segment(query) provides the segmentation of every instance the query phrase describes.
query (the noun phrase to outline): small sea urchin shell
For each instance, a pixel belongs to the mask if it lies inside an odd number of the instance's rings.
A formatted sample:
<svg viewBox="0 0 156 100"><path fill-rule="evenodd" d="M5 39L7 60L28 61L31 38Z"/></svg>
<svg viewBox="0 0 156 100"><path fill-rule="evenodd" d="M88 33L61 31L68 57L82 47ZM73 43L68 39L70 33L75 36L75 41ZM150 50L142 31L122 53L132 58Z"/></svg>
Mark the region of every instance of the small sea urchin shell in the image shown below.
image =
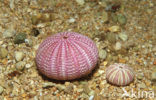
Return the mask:
<svg viewBox="0 0 156 100"><path fill-rule="evenodd" d="M74 32L62 32L47 38L41 44L38 49L36 57L36 63L38 68L41 73L48 77L52 79L61 80L69 80L79 78L88 74L93 70L97 63L98 57L98 52L97 48L95 44L92 40L85 36Z"/></svg>
<svg viewBox="0 0 156 100"><path fill-rule="evenodd" d="M114 84L115 85L122 86L127 85L131 82L133 81L134 77L134 72L132 68L125 64L120 63L116 63L114 64L109 66L106 70L106 78L108 82Z"/></svg>

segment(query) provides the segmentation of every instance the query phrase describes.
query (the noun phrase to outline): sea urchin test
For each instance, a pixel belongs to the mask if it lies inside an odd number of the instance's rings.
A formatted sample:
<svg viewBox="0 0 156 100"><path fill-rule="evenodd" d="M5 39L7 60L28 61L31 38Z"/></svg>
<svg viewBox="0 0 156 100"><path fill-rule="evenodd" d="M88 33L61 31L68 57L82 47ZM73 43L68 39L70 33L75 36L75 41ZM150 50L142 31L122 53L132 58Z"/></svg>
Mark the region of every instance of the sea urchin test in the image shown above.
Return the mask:
<svg viewBox="0 0 156 100"><path fill-rule="evenodd" d="M108 82L114 84L114 85L123 86L130 84L133 80L134 78L134 73L133 69L126 64L119 63L115 63L115 64L109 66L106 70L106 78Z"/></svg>
<svg viewBox="0 0 156 100"><path fill-rule="evenodd" d="M78 33L72 32L63 32L51 36L45 39L40 45L37 51L36 57L36 61L37 67L42 74L52 79L61 80L70 80L79 78L88 74L94 69L97 63L98 59L98 50L94 42L86 36L82 35Z"/></svg>

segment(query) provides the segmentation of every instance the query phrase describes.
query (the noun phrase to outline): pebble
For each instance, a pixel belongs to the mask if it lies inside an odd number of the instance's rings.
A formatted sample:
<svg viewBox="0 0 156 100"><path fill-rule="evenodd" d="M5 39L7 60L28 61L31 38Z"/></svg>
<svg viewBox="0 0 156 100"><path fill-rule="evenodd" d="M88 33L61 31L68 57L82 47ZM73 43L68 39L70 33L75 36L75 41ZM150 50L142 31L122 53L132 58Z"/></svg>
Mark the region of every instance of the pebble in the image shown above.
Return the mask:
<svg viewBox="0 0 156 100"><path fill-rule="evenodd" d="M35 25L41 22L44 23L45 22L49 22L55 19L55 15L51 13L37 13L36 15L32 15L31 18L32 24Z"/></svg>
<svg viewBox="0 0 156 100"><path fill-rule="evenodd" d="M80 5L84 5L85 1L83 0L76 0L76 2Z"/></svg>
<svg viewBox="0 0 156 100"><path fill-rule="evenodd" d="M147 87L145 84L146 83L140 83L139 82L138 87L143 89Z"/></svg>
<svg viewBox="0 0 156 100"><path fill-rule="evenodd" d="M33 43L34 42L30 39L25 39L25 42L27 46L32 47Z"/></svg>
<svg viewBox="0 0 156 100"><path fill-rule="evenodd" d="M3 34L3 38L9 38L13 37L16 33L16 32L12 26L11 28L4 31Z"/></svg>
<svg viewBox="0 0 156 100"><path fill-rule="evenodd" d="M91 95L89 98L89 100L94 100L94 95Z"/></svg>
<svg viewBox="0 0 156 100"><path fill-rule="evenodd" d="M37 28L33 28L31 31L32 35L36 37L40 34L40 32Z"/></svg>
<svg viewBox="0 0 156 100"><path fill-rule="evenodd" d="M66 89L67 88L63 85L58 84L56 87L60 90L58 91L62 91Z"/></svg>
<svg viewBox="0 0 156 100"><path fill-rule="evenodd" d="M73 85L71 84L70 84L67 86L66 87L64 91L69 94L72 94L73 89Z"/></svg>
<svg viewBox="0 0 156 100"><path fill-rule="evenodd" d="M83 87L83 89L84 93L89 94L90 90L88 84L84 84Z"/></svg>
<svg viewBox="0 0 156 100"><path fill-rule="evenodd" d="M120 31L120 27L118 26L112 26L108 28L110 32L114 32L115 33Z"/></svg>
<svg viewBox="0 0 156 100"><path fill-rule="evenodd" d="M91 90L88 95L91 96L95 94L95 91L93 90Z"/></svg>
<svg viewBox="0 0 156 100"><path fill-rule="evenodd" d="M33 78L38 76L38 73L34 71L33 72L30 76L30 77L34 77Z"/></svg>
<svg viewBox="0 0 156 100"><path fill-rule="evenodd" d="M108 33L106 36L107 40L111 43L115 43L116 41L116 34L112 33Z"/></svg>
<svg viewBox="0 0 156 100"><path fill-rule="evenodd" d="M83 85L88 84L88 82L86 81L80 81L79 83Z"/></svg>
<svg viewBox="0 0 156 100"><path fill-rule="evenodd" d="M103 7L106 7L107 5L105 0L101 0L103 1L98 2L99 5Z"/></svg>
<svg viewBox="0 0 156 100"><path fill-rule="evenodd" d="M20 33L16 35L14 41L15 45L16 44L24 43L26 38L26 34L24 33Z"/></svg>
<svg viewBox="0 0 156 100"><path fill-rule="evenodd" d="M99 55L100 59L104 60L106 58L107 54L106 50L101 49L100 51L99 49Z"/></svg>
<svg viewBox="0 0 156 100"><path fill-rule="evenodd" d="M75 21L75 19L74 18L70 18L69 21L69 23L74 23Z"/></svg>
<svg viewBox="0 0 156 100"><path fill-rule="evenodd" d="M144 76L144 74L143 73L139 73L138 72L137 77L138 80L142 80Z"/></svg>
<svg viewBox="0 0 156 100"><path fill-rule="evenodd" d="M98 72L101 76L105 71L103 70L98 70Z"/></svg>
<svg viewBox="0 0 156 100"><path fill-rule="evenodd" d="M112 15L111 13L111 17L113 22L117 22L118 20L118 19L117 15L113 13Z"/></svg>
<svg viewBox="0 0 156 100"><path fill-rule="evenodd" d="M151 76L151 80L154 82L156 82L156 71L153 71Z"/></svg>
<svg viewBox="0 0 156 100"><path fill-rule="evenodd" d="M121 33L120 32L119 37L122 41L127 41L128 37L127 34L123 33Z"/></svg>
<svg viewBox="0 0 156 100"><path fill-rule="evenodd" d="M120 50L122 46L123 45L119 42L116 42L114 49L116 50Z"/></svg>
<svg viewBox="0 0 156 100"><path fill-rule="evenodd" d="M49 13L45 13L41 15L43 16L40 18L41 22L49 22L55 19L54 15Z"/></svg>
<svg viewBox="0 0 156 100"><path fill-rule="evenodd" d="M36 51L38 49L40 44L38 44L33 47Z"/></svg>
<svg viewBox="0 0 156 100"><path fill-rule="evenodd" d="M15 2L14 4L15 0L10 0L10 2L9 7L13 10L15 7Z"/></svg>
<svg viewBox="0 0 156 100"><path fill-rule="evenodd" d="M24 69L26 62L22 61L21 61L17 63L16 64L16 69L20 71L22 71Z"/></svg>
<svg viewBox="0 0 156 100"><path fill-rule="evenodd" d="M30 63L26 64L25 67L26 68L31 68L33 65L33 63L28 64Z"/></svg>
<svg viewBox="0 0 156 100"><path fill-rule="evenodd" d="M17 51L15 53L15 57L16 61L21 61L24 57L25 56L23 52Z"/></svg>
<svg viewBox="0 0 156 100"><path fill-rule="evenodd" d="M57 85L51 82L46 82L42 84L42 87L45 88L55 86Z"/></svg>
<svg viewBox="0 0 156 100"><path fill-rule="evenodd" d="M0 94L2 94L4 90L4 89L1 85L0 87Z"/></svg>
<svg viewBox="0 0 156 100"><path fill-rule="evenodd" d="M2 47L1 49L0 47L0 58L2 58L2 59L7 57L8 53L7 49Z"/></svg>
<svg viewBox="0 0 156 100"><path fill-rule="evenodd" d="M102 13L102 20L103 22L107 22L108 20L108 13L104 11Z"/></svg>
<svg viewBox="0 0 156 100"><path fill-rule="evenodd" d="M39 20L39 19L41 16L39 13L38 16L36 15L31 16L31 20L33 25L34 25L38 24Z"/></svg>
<svg viewBox="0 0 156 100"><path fill-rule="evenodd" d="M118 14L117 17L118 17L118 21L121 25L125 25L127 21L126 17L122 14Z"/></svg>
<svg viewBox="0 0 156 100"><path fill-rule="evenodd" d="M82 93L78 99L78 100L81 99L79 100L84 99L88 99L88 95L84 93Z"/></svg>
<svg viewBox="0 0 156 100"><path fill-rule="evenodd" d="M83 89L81 88L79 89L77 89L78 94L79 93L83 92Z"/></svg>

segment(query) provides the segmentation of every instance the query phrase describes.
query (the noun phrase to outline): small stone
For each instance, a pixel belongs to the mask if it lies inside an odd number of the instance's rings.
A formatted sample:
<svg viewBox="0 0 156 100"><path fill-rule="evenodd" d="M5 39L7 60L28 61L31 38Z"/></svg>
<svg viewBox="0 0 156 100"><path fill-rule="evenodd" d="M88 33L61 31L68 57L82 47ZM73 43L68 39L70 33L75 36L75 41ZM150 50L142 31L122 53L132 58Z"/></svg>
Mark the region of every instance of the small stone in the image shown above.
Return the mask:
<svg viewBox="0 0 156 100"><path fill-rule="evenodd" d="M3 32L3 37L6 38L10 38L14 36L16 32L13 27L12 27L8 29Z"/></svg>
<svg viewBox="0 0 156 100"><path fill-rule="evenodd" d="M127 41L128 37L127 34L123 33L121 33L120 32L119 37L122 41Z"/></svg>
<svg viewBox="0 0 156 100"><path fill-rule="evenodd" d="M103 22L107 22L108 20L108 13L104 11L102 13L102 20Z"/></svg>
<svg viewBox="0 0 156 100"><path fill-rule="evenodd" d="M26 68L31 68L33 65L33 63L28 64L30 63L26 64L25 67Z"/></svg>
<svg viewBox="0 0 156 100"><path fill-rule="evenodd" d="M16 44L24 43L26 38L26 34L24 33L20 33L16 35L14 41L15 45Z"/></svg>
<svg viewBox="0 0 156 100"><path fill-rule="evenodd" d="M153 71L151 76L151 80L154 82L156 82L156 71Z"/></svg>
<svg viewBox="0 0 156 100"><path fill-rule="evenodd" d="M118 17L118 21L121 25L125 25L127 22L127 20L125 16L121 14L118 14L117 17Z"/></svg>
<svg viewBox="0 0 156 100"><path fill-rule="evenodd" d="M85 1L83 0L76 0L76 2L80 5L84 5Z"/></svg>
<svg viewBox="0 0 156 100"><path fill-rule="evenodd" d="M97 72L92 75L95 77L99 77L101 75Z"/></svg>
<svg viewBox="0 0 156 100"><path fill-rule="evenodd" d="M15 57L16 61L21 61L24 57L24 53L19 51L16 51L15 53Z"/></svg>
<svg viewBox="0 0 156 100"><path fill-rule="evenodd" d="M33 41L30 39L25 39L25 42L27 46L31 47L33 45Z"/></svg>
<svg viewBox="0 0 156 100"><path fill-rule="evenodd" d="M4 89L1 85L0 88L0 94L2 94Z"/></svg>
<svg viewBox="0 0 156 100"><path fill-rule="evenodd" d="M87 99L88 97L88 95L84 93L82 93L79 98L82 99Z"/></svg>
<svg viewBox="0 0 156 100"><path fill-rule="evenodd" d="M89 83L88 82L84 81L80 81L80 84L84 85Z"/></svg>
<svg viewBox="0 0 156 100"><path fill-rule="evenodd" d="M46 82L42 84L43 89L44 88L56 86L57 85L51 82Z"/></svg>
<svg viewBox="0 0 156 100"><path fill-rule="evenodd" d="M110 26L112 27L108 28L110 32L115 32L113 33L118 32L120 31L120 27L118 26Z"/></svg>
<svg viewBox="0 0 156 100"><path fill-rule="evenodd" d="M70 84L67 86L66 87L64 91L69 94L72 94L73 89L73 85L71 84Z"/></svg>
<svg viewBox="0 0 156 100"><path fill-rule="evenodd" d="M22 71L24 69L26 62L22 61L21 61L17 63L16 64L16 69L20 71Z"/></svg>
<svg viewBox="0 0 156 100"><path fill-rule="evenodd" d="M116 42L114 49L116 50L120 50L122 46L123 45L119 42Z"/></svg>
<svg viewBox="0 0 156 100"><path fill-rule="evenodd" d="M70 18L69 21L69 23L74 23L75 21L75 19L74 18Z"/></svg>
<svg viewBox="0 0 156 100"><path fill-rule="evenodd" d="M115 43L116 41L116 34L112 33L108 33L106 36L108 41L111 43Z"/></svg>
<svg viewBox="0 0 156 100"><path fill-rule="evenodd" d="M139 82L138 87L143 89L147 87L145 84L146 83L140 83Z"/></svg>
<svg viewBox="0 0 156 100"><path fill-rule="evenodd" d="M113 22L117 22L118 20L118 19L117 15L113 13L112 15L111 13L111 17Z"/></svg>
<svg viewBox="0 0 156 100"><path fill-rule="evenodd" d="M154 59L153 64L154 65L156 65L156 59Z"/></svg>
<svg viewBox="0 0 156 100"><path fill-rule="evenodd" d="M56 87L60 90L58 91L62 91L66 89L67 88L63 85L58 84Z"/></svg>
<svg viewBox="0 0 156 100"><path fill-rule="evenodd" d="M93 90L91 90L88 95L91 96L95 94L95 91Z"/></svg>
<svg viewBox="0 0 156 100"><path fill-rule="evenodd" d="M103 0L99 2L98 2L100 6L105 7L107 6L106 2L107 1Z"/></svg>
<svg viewBox="0 0 156 100"><path fill-rule="evenodd" d="M98 72L101 76L105 71L104 70L99 70Z"/></svg>
<svg viewBox="0 0 156 100"><path fill-rule="evenodd" d="M8 53L7 49L2 47L1 49L0 47L0 58L2 58L2 59L7 57Z"/></svg>
<svg viewBox="0 0 156 100"><path fill-rule="evenodd" d="M142 80L144 76L144 74L143 73L139 73L138 72L137 77L138 80Z"/></svg>
<svg viewBox="0 0 156 100"><path fill-rule="evenodd" d="M36 95L36 91L32 90L34 91L30 91L29 94L30 97L34 97Z"/></svg>
<svg viewBox="0 0 156 100"><path fill-rule="evenodd" d="M34 71L30 76L30 77L34 77L33 78L38 76L38 73Z"/></svg>
<svg viewBox="0 0 156 100"><path fill-rule="evenodd" d="M91 95L89 98L89 100L94 100L94 95Z"/></svg>
<svg viewBox="0 0 156 100"><path fill-rule="evenodd" d="M15 6L15 2L14 4L15 0L10 0L9 8L10 6L11 10L14 10Z"/></svg>
<svg viewBox="0 0 156 100"><path fill-rule="evenodd" d="M81 89L77 89L78 94L79 93L83 92L83 89L79 88Z"/></svg>
<svg viewBox="0 0 156 100"><path fill-rule="evenodd" d="M89 94L90 90L88 84L84 84L83 87L84 93Z"/></svg>
<svg viewBox="0 0 156 100"><path fill-rule="evenodd" d="M36 51L38 49L40 44L38 44L33 47Z"/></svg>
<svg viewBox="0 0 156 100"><path fill-rule="evenodd" d="M102 49L100 50L99 51L99 55L100 59L104 60L106 58L107 54L108 53L104 50Z"/></svg>
<svg viewBox="0 0 156 100"><path fill-rule="evenodd" d="M54 15L47 13L44 14L43 13L41 19L40 17L41 22L49 22L53 20L54 19Z"/></svg>
<svg viewBox="0 0 156 100"><path fill-rule="evenodd" d="M39 23L39 19L43 16L39 13L36 15L32 15L31 18L32 24L35 25Z"/></svg>
<svg viewBox="0 0 156 100"><path fill-rule="evenodd" d="M40 34L39 30L37 28L33 28L31 32L32 32L32 35L36 37L37 36Z"/></svg>

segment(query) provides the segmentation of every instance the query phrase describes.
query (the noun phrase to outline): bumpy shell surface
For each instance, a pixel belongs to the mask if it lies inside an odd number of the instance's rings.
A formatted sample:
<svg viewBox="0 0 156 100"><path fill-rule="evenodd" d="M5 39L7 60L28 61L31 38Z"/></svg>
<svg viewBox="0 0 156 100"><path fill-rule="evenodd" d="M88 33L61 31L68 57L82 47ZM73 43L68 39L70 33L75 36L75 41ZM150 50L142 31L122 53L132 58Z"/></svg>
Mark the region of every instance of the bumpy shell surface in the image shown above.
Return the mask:
<svg viewBox="0 0 156 100"><path fill-rule="evenodd" d="M61 80L69 80L79 78L88 74L93 70L97 63L98 59L98 50L95 44L92 40L85 36L78 33L72 32L62 32L49 37L42 42L38 49L36 56L36 63L38 68L41 73L48 77L52 79Z"/></svg>
<svg viewBox="0 0 156 100"><path fill-rule="evenodd" d="M130 84L130 82L132 82L134 78L134 72L132 68L125 64L120 63L116 63L114 64L109 66L106 70L106 78L108 82L114 84L115 85L122 86Z"/></svg>

